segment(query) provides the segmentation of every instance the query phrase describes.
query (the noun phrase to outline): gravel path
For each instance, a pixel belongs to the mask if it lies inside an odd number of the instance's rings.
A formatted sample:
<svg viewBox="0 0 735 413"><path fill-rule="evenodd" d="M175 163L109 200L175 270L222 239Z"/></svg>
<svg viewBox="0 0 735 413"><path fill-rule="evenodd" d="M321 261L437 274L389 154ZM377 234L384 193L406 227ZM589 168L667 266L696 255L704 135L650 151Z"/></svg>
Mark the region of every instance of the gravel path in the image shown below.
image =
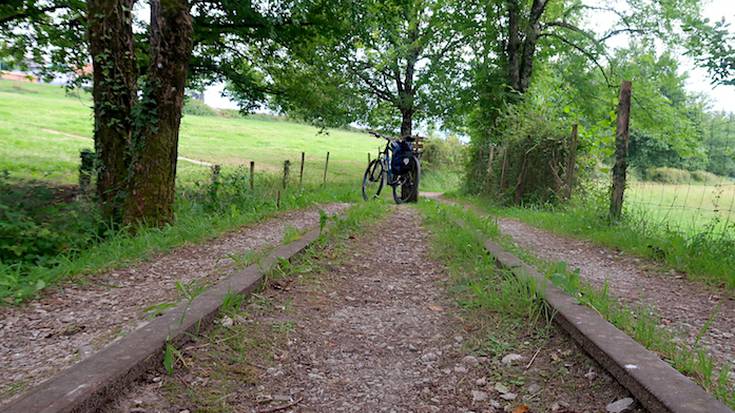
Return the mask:
<svg viewBox="0 0 735 413"><path fill-rule="evenodd" d="M449 280L445 268L430 257L429 234L423 230L416 209L398 206L392 214L355 239L349 239L342 250L346 258L335 260L328 250L320 261L320 269L307 280L281 282L290 287L267 290L258 295L256 302L267 301L269 310L253 318L255 302L247 305L245 318L234 323L261 329L246 335L275 346L272 355L251 351L245 360L227 366L233 376L226 380L213 364L234 360L209 346L212 341L196 342L183 354L188 366L170 377L158 372L151 373L105 412L157 412L208 411L202 401L216 399L217 411L228 412L466 412L570 412L604 411L607 404L626 396L626 392L608 376L564 335L553 329L541 348L526 349L509 363L502 363L500 358L468 354L473 331L479 331L478 325L467 319L446 292ZM284 325L293 326L286 339L259 335ZM261 368L255 380L241 375L253 366ZM519 341L529 340L519 331ZM488 338L482 335L478 340L485 342ZM525 368L530 359L534 367Z"/></svg>
<svg viewBox="0 0 735 413"><path fill-rule="evenodd" d="M579 268L581 277L599 287L607 280L610 293L628 304L652 306L661 315L666 326L684 334L692 342L708 319L716 312L715 322L702 339L702 343L709 347L712 355L722 363L732 363L735 358L735 300L732 295L705 285L687 280L684 275L673 271L665 271L649 262L614 250L594 245L590 242L559 236L512 219L499 219L498 223L503 233L511 236L515 243L545 260L564 261L573 268Z"/></svg>
<svg viewBox="0 0 735 413"><path fill-rule="evenodd" d="M226 277L236 264L232 257L251 251L256 251L281 242L286 227L292 227L302 230L318 225L319 219L318 207L283 213L273 218L241 229L214 240L197 245L187 245L127 268L108 272L91 278L84 284L69 284L45 294L42 298L20 307L0 307L0 401L7 401L27 388L40 382L146 323L144 309L152 305L177 300L176 281L186 283L196 279L208 284ZM344 210L348 204L328 204L320 208L331 214Z"/></svg>

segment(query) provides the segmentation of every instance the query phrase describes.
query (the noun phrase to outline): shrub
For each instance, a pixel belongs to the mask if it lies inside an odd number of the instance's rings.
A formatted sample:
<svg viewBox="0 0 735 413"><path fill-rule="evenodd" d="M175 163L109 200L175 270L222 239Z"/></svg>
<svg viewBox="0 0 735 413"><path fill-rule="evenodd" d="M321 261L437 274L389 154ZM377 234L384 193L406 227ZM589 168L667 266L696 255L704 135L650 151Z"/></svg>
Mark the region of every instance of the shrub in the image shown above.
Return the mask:
<svg viewBox="0 0 735 413"><path fill-rule="evenodd" d="M646 170L644 179L657 182L676 184L687 183L691 181L692 177L689 171L675 168L665 167L659 167L655 168L650 168Z"/></svg>
<svg viewBox="0 0 735 413"><path fill-rule="evenodd" d="M723 178L710 172L701 170L700 170L690 172L692 180L698 182L708 184L716 184L722 182Z"/></svg>
<svg viewBox="0 0 735 413"><path fill-rule="evenodd" d="M529 99L519 104L509 106L499 117L497 126L493 129L490 141L480 148L475 145L472 164L483 173L475 178L468 172L468 181L478 180L472 184L482 192L489 193L500 202L518 204L524 203L539 204L555 203L564 200L570 194L565 181L567 158L569 154L569 125L562 121L555 108L548 105L537 105ZM581 155L584 148L580 146L577 153ZM574 181L579 182L581 177L577 177ZM579 172L587 169L580 167ZM578 154L577 164L581 158Z"/></svg>
<svg viewBox="0 0 735 413"><path fill-rule="evenodd" d="M187 115L202 116L217 116L218 114L217 110L214 109L199 100L195 99L188 98L185 102L183 110L183 113Z"/></svg>
<svg viewBox="0 0 735 413"><path fill-rule="evenodd" d="M442 169L455 171L459 169L464 165L466 154L466 145L453 135L445 139L433 137L427 138L423 143L422 167L427 170L437 170Z"/></svg>

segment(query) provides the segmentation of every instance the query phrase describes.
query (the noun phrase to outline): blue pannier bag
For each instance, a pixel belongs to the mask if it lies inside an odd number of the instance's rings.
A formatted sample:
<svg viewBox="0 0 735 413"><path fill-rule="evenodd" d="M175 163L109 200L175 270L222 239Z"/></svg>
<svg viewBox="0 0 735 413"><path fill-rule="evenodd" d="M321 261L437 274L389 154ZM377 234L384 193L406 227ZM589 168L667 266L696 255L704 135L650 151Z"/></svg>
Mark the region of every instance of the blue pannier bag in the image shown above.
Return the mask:
<svg viewBox="0 0 735 413"><path fill-rule="evenodd" d="M409 142L401 141L395 141L392 145L392 150L393 156L391 162L391 172L396 175L401 175L406 173L409 171L410 159L413 153L411 144Z"/></svg>

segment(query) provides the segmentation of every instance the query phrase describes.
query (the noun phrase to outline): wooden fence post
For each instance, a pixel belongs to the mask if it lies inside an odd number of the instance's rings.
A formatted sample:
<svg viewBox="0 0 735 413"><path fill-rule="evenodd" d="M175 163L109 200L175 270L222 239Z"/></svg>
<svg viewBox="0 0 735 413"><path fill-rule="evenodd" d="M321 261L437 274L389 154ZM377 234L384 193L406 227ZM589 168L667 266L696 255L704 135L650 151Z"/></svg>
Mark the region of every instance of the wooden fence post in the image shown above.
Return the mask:
<svg viewBox="0 0 735 413"><path fill-rule="evenodd" d="M574 186L576 162L578 143L578 125L574 123L569 140L568 154L567 155L565 170L565 189L564 196L565 200L571 199L572 191Z"/></svg>
<svg viewBox="0 0 735 413"><path fill-rule="evenodd" d="M290 171L290 160L284 160L283 176L282 184L284 191L287 187Z"/></svg>
<svg viewBox="0 0 735 413"><path fill-rule="evenodd" d="M326 182L328 167L329 157L330 153L328 152L327 151L326 158L324 171L323 180L323 184L326 184Z"/></svg>
<svg viewBox="0 0 735 413"><path fill-rule="evenodd" d="M221 166L218 164L216 164L211 166L211 182L216 185L219 181L220 174L221 172Z"/></svg>
<svg viewBox="0 0 735 413"><path fill-rule="evenodd" d="M489 148L488 162L487 169L487 180L488 189L492 187L494 175L493 170L493 165L495 153L495 146L491 144Z"/></svg>
<svg viewBox="0 0 735 413"><path fill-rule="evenodd" d="M630 108L631 101L632 85L631 81L624 80L621 85L617 115L617 123L615 145L615 163L613 168L611 197L610 204L610 212L609 217L611 221L616 221L620 219L622 213L624 194L626 179L629 132Z"/></svg>
<svg viewBox="0 0 735 413"><path fill-rule="evenodd" d="M276 196L276 205L277 209L280 209L281 193L280 189L279 191L278 189Z"/></svg>
<svg viewBox="0 0 735 413"><path fill-rule="evenodd" d="M89 192L91 186L91 182L94 169L95 158L95 154L92 150L88 149L83 149L80 153L79 182L79 186L81 194L85 194Z"/></svg>
<svg viewBox="0 0 735 413"><path fill-rule="evenodd" d="M303 185L303 176L304 170L305 156L305 152L301 152L301 161L300 165L299 182L299 187L301 188Z"/></svg>
<svg viewBox="0 0 735 413"><path fill-rule="evenodd" d="M505 146L501 148L503 154L502 157L501 173L500 177L499 186L499 192L503 192L506 188L506 170L508 165L507 156L507 146Z"/></svg>
<svg viewBox="0 0 735 413"><path fill-rule="evenodd" d="M253 191L254 189L254 166L255 162L254 161L250 161L250 165L249 182L250 190Z"/></svg>

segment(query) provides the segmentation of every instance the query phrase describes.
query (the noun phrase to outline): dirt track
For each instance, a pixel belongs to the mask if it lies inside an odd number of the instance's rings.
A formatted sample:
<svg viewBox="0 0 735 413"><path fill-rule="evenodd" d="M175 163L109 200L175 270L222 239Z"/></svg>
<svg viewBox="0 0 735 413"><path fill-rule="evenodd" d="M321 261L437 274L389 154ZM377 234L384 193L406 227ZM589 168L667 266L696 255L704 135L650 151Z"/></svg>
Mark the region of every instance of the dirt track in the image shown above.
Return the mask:
<svg viewBox="0 0 735 413"><path fill-rule="evenodd" d="M193 343L182 355L187 365L170 377L154 370L128 394L111 407L110 411L174 412L210 408L236 412L292 411L297 412L501 412L528 404L533 412L551 411L566 412L603 411L608 403L626 396L626 392L562 334L553 328L538 349L530 337L516 336L518 348L507 348L506 352L516 352L523 359L503 364L504 354L489 356L473 352L478 348L468 344L488 341L486 336L448 294L449 275L444 267L430 257L429 234L422 229L416 209L398 206L392 214L355 239L348 240L339 258L327 251L315 270L294 280L279 282L277 288L265 291L244 308L243 316L235 318L233 330L246 329L242 335L259 351L247 350L245 361L221 349L212 349L213 338ZM216 337L233 337L232 330ZM226 363L226 372L214 366Z"/></svg>

